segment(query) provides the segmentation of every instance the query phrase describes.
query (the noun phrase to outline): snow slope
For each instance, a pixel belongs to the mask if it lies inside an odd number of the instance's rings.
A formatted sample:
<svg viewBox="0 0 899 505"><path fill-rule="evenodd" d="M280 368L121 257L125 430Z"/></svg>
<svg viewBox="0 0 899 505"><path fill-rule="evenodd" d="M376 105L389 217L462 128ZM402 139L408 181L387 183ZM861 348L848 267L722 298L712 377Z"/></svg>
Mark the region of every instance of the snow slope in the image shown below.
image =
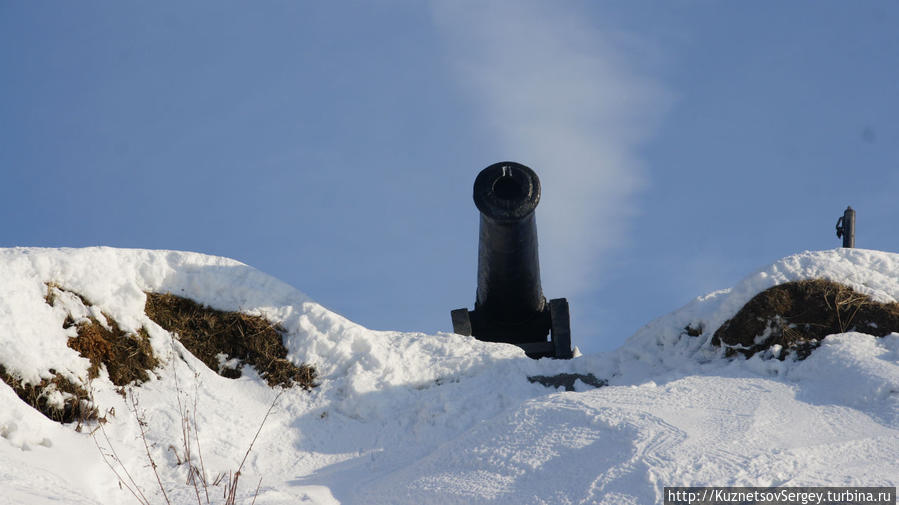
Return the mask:
<svg viewBox="0 0 899 505"><path fill-rule="evenodd" d="M714 330L759 291L786 281L822 277L842 282L881 301L899 300L899 255L861 250L807 252L788 257L746 278L735 287L707 295L639 330L616 351L564 361L527 359L518 348L455 335L372 331L336 315L285 284L237 261L193 253L101 248L77 249L0 249L0 365L33 381L54 371L75 378L87 377L87 362L65 345L72 332L61 327L66 314L44 302L48 281L81 294L126 329L146 328L163 363L154 379L133 390L159 474L172 504L198 503L179 458L181 420L177 400L196 406L200 443L207 475L236 470L276 393L252 372L237 380L220 377L171 340L171 336L143 314L144 291L171 292L223 310L244 310L283 323L290 360L316 366L322 384L311 392L285 390L278 400L243 468L238 503L250 503L261 477L256 504L475 504L660 503L663 486L718 485L899 485L899 333L880 338L854 332L831 336L803 362L725 358L708 343ZM103 375L91 383L98 404L109 420L95 437L49 420L20 400L10 387L0 382L0 504L137 504L103 460L112 450L152 503L164 503L129 405ZM598 390L578 382L576 392L557 391L529 382L527 376L591 372L611 384ZM698 338L685 335L687 325L705 330ZM210 502L222 503L222 487L214 487Z"/></svg>

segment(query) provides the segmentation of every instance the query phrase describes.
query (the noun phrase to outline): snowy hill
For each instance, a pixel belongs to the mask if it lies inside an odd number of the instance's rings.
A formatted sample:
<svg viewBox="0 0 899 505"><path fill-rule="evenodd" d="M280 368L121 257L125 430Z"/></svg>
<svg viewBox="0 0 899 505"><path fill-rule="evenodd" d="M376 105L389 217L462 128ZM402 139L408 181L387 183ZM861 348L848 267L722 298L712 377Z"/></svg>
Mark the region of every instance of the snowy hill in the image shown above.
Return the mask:
<svg viewBox="0 0 899 505"><path fill-rule="evenodd" d="M760 291L788 281L816 278L833 279L884 303L899 300L899 255L863 250L808 252L788 257L752 275L733 288L709 294L643 327L615 352L580 357L570 361L530 360L515 346L485 343L463 336L372 331L336 315L289 286L237 261L185 252L109 249L0 249L0 364L12 381L35 384L61 378L89 389L99 420L61 424L33 409L11 386L0 382L0 503L36 505L58 504L207 503L223 503L224 486L252 446L241 470L236 502L261 504L469 504L660 503L663 486L899 485L899 333L879 338L861 333L832 334L805 360L728 357L711 343L712 333ZM283 328L287 361L316 368L318 387L274 389L248 365L237 379L221 377L145 313L146 293L173 293L221 311L238 311L262 317ZM91 319L134 335L143 335L159 362L142 384L125 390L112 383L108 366L91 373L91 363L68 345L78 321ZM592 374L609 384L598 389L578 381L573 392L550 389L527 378L562 373ZM207 479L207 487L188 485L187 451ZM185 410L194 438L188 452L182 439ZM64 392L47 390L44 402L63 402ZM50 299L53 288L68 298Z"/></svg>

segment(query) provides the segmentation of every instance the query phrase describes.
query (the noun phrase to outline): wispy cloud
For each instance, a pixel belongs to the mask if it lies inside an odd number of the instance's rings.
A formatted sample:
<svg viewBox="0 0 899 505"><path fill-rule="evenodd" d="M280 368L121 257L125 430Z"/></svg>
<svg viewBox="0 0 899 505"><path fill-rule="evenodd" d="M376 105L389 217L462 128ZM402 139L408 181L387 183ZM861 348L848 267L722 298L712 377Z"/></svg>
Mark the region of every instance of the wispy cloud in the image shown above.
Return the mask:
<svg viewBox="0 0 899 505"><path fill-rule="evenodd" d="M652 132L667 102L665 91L635 63L641 54L639 39L627 34L599 29L569 2L511 2L457 1L433 3L433 17L444 38L459 83L472 98L490 135L495 135L498 146L496 155L530 165L540 175L544 191L537 213L541 247L541 264L545 289L549 296L573 296L588 291L597 282L603 266L603 254L628 238L628 222L637 210L635 197L647 181L637 150Z"/></svg>

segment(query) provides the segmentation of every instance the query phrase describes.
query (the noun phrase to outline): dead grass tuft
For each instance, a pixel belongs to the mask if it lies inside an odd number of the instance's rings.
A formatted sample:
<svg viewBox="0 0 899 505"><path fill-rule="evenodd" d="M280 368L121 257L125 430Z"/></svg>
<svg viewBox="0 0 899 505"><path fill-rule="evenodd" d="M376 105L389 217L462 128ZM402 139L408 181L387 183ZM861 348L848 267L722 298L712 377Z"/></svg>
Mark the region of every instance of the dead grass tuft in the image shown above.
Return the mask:
<svg viewBox="0 0 899 505"><path fill-rule="evenodd" d="M145 312L151 319L169 332L177 334L181 344L210 368L225 377L236 378L242 375L241 369L247 364L253 366L270 386L290 387L296 385L308 390L315 386L315 370L309 365L298 366L286 359L287 351L282 342L283 328L261 317L238 312L220 311L199 304L189 299L170 294L147 293ZM222 365L236 359L233 365Z"/></svg>
<svg viewBox="0 0 899 505"><path fill-rule="evenodd" d="M237 378L246 364L252 365L271 386L299 386L307 390L315 386L315 370L309 365L297 366L286 359L287 352L281 338L282 328L258 316L214 310L187 299L168 294L147 293L146 314L169 332L178 333L182 344L208 366L226 377ZM69 311L63 323L63 328L75 327L77 334L66 342L68 346L89 360L88 379L98 378L102 366L106 368L111 382L121 387L150 380L150 373L161 364L153 352L146 329L140 328L136 334L123 331L111 317L102 312L103 322L92 316L73 316L71 311L80 312L79 302L87 309L91 307L90 302L80 295L49 282L45 300L49 305L67 307ZM21 399L50 419L61 423L82 422L98 418L98 413L87 387L50 370L51 376L34 384L25 382L0 364L0 379L11 387ZM227 362L224 367L219 360L223 358Z"/></svg>
<svg viewBox="0 0 899 505"><path fill-rule="evenodd" d="M111 381L117 386L125 386L134 382L141 383L149 380L149 372L159 366L159 362L152 350L147 332L142 328L136 333L123 331L114 319L101 312L105 325L94 316L82 317L73 317L71 310L80 310L74 306L67 305L63 298L70 295L87 310L92 304L80 294L63 288L56 283L48 283L45 301L52 306L59 305L69 311L63 323L63 328L75 327L78 334L67 341L68 346L90 361L88 371L90 380L98 377L101 367L105 366Z"/></svg>
<svg viewBox="0 0 899 505"><path fill-rule="evenodd" d="M4 366L0 364L0 379L12 388L22 400L51 420L62 423L83 422L97 418L98 414L97 408L92 403L90 393L83 387L67 379L51 370L52 377L43 379L36 384L25 383L22 379L8 372Z"/></svg>
<svg viewBox="0 0 899 505"><path fill-rule="evenodd" d="M782 359L791 351L800 359L806 358L825 336L850 331L857 331L881 337L899 330L899 304L874 302L870 297L856 292L847 286L823 278L786 283L766 290L754 297L731 319L725 322L714 334L712 344L727 347L729 356L739 352L748 356L779 344L784 351L777 356Z"/></svg>
<svg viewBox="0 0 899 505"><path fill-rule="evenodd" d="M149 380L149 371L154 369L160 364L153 352L146 329L141 328L136 335L123 332L114 320L104 314L109 328L104 327L97 319L92 317L75 324L79 335L68 340L67 345L77 351L91 362L88 370L90 378L96 378L99 374L100 366L105 365L111 381L118 386L124 386L134 382L141 383Z"/></svg>
<svg viewBox="0 0 899 505"><path fill-rule="evenodd" d="M69 312L63 323L63 328L76 327L77 336L68 339L67 345L89 360L88 380L98 378L101 367L106 367L111 381L118 386L144 382L149 379L149 372L160 365L152 350L147 332L142 327L136 334L123 331L113 319L104 314L105 326L94 317L81 317L77 319ZM77 383L51 370L51 376L33 384L24 382L0 365L0 378L12 388L22 400L52 420L63 423L82 422L97 418L97 409L93 404L87 385ZM54 283L48 283L45 300L49 305L67 307L62 298L71 294L87 309L91 304L82 295L65 289Z"/></svg>

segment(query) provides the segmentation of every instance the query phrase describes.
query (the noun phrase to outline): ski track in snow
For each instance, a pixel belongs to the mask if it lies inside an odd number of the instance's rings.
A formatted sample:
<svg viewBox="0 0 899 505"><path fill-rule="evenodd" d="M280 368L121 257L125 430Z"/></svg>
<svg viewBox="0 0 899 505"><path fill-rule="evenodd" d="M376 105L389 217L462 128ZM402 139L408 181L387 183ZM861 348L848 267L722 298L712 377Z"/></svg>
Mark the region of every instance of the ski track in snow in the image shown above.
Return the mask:
<svg viewBox="0 0 899 505"><path fill-rule="evenodd" d="M220 309L256 312L285 325L289 359L317 366L322 384L312 391L286 390L278 401L243 469L238 502L249 503L261 476L257 505L316 504L648 504L661 502L664 486L789 486L812 485L896 486L899 482L899 333L880 338L854 332L831 336L806 361L726 360L708 343L714 330L760 290L791 280L822 277L842 282L885 302L899 300L899 255L863 250L806 251L754 273L733 288L712 293L644 326L617 351L562 361L528 359L514 346L484 343L464 336L371 331L332 313L289 286L233 260L183 252L108 249L17 249L0 249L0 363L26 378L46 377L51 368L74 377L86 377L86 362L65 345L64 314L43 302L46 281L77 291L129 330L145 326L164 364L154 379L135 389L154 459L172 504L197 503L181 459L178 398L196 410L205 467L209 476L236 469L275 395L251 369L237 381L220 377L187 352L143 314L144 290L176 293ZM89 435L50 421L23 403L7 385L0 386L0 503L36 505L137 503L111 472ZM103 375L92 383L97 403L109 416L100 440L107 454L113 449L152 503L163 503L132 412ZM591 372L611 384L596 390L579 382L576 392L560 392L527 382L527 376ZM698 338L684 335L686 325L705 328ZM213 503L221 503L221 487L213 487Z"/></svg>

